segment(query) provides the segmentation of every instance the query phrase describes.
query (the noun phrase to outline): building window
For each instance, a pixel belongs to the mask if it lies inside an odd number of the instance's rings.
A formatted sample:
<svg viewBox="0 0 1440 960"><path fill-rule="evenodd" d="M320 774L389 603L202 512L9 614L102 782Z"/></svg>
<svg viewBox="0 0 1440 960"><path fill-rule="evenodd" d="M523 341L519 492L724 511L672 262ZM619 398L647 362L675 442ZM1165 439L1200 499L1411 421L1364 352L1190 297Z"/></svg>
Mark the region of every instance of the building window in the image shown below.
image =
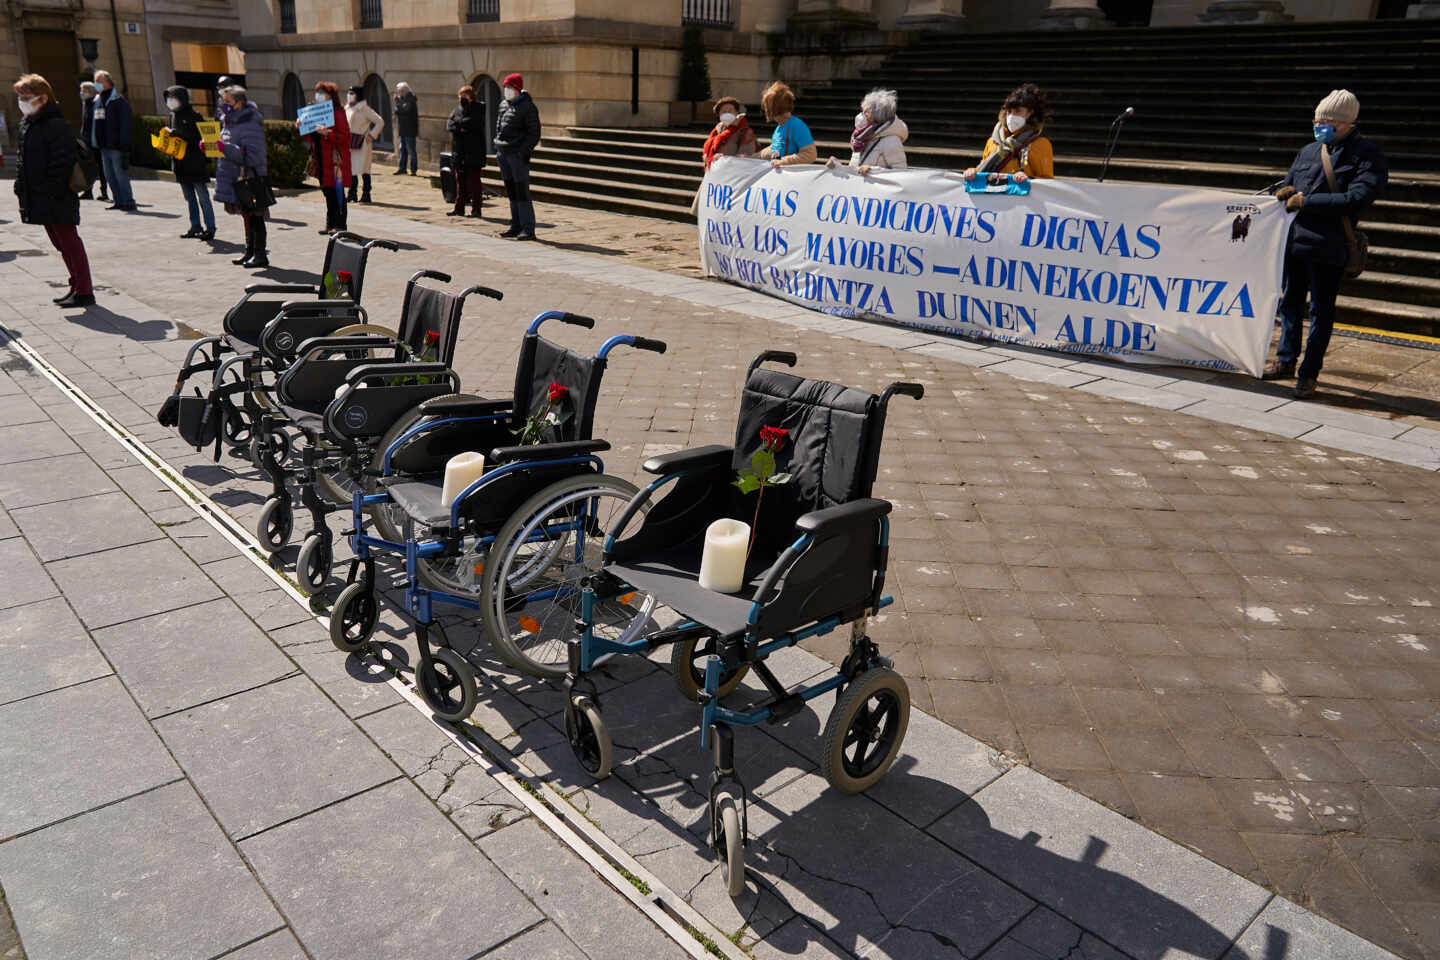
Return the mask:
<svg viewBox="0 0 1440 960"><path fill-rule="evenodd" d="M387 87L379 76L372 74L364 81L363 88L366 102L384 120L384 127L374 146L380 150L394 150L394 134L391 98Z"/></svg>
<svg viewBox="0 0 1440 960"><path fill-rule="evenodd" d="M733 29L734 24L732 4L731 0L682 0L682 24L725 29Z"/></svg>
<svg viewBox="0 0 1440 960"><path fill-rule="evenodd" d="M500 20L499 0L467 0L467 10L466 19L468 23L489 22L495 22Z"/></svg>
<svg viewBox="0 0 1440 960"><path fill-rule="evenodd" d="M360 0L360 12L359 29L375 29L383 27L382 0Z"/></svg>
<svg viewBox="0 0 1440 960"><path fill-rule="evenodd" d="M494 155L494 136L499 108L502 98L500 87L494 79L484 74L478 74L470 81L470 85L476 92L477 101L485 110L485 147L487 155Z"/></svg>
<svg viewBox="0 0 1440 960"><path fill-rule="evenodd" d="M296 23L296 10L295 0L279 0L280 20L280 34L293 34L297 32Z"/></svg>
<svg viewBox="0 0 1440 960"><path fill-rule="evenodd" d="M296 73L288 73L284 79L282 89L282 105L284 120L295 120L299 110L305 103L305 91Z"/></svg>

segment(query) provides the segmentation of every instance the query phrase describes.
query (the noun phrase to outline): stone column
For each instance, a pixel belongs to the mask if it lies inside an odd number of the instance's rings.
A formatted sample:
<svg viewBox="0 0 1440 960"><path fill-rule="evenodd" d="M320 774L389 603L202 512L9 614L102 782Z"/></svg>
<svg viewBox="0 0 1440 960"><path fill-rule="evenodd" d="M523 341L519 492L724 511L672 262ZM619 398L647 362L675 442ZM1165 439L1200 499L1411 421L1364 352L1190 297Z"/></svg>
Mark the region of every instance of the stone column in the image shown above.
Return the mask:
<svg viewBox="0 0 1440 960"><path fill-rule="evenodd" d="M1196 17L1196 22L1203 24L1246 24L1285 23L1292 22L1294 17L1285 12L1283 0L1217 0L1207 7L1205 11Z"/></svg>
<svg viewBox="0 0 1440 960"><path fill-rule="evenodd" d="M1035 25L1037 29L1065 30L1074 29L1089 29L1107 26L1105 15L1094 0L1050 0L1050 5L1038 18Z"/></svg>
<svg viewBox="0 0 1440 960"><path fill-rule="evenodd" d="M909 0L905 12L896 22L896 28L904 30L924 30L950 32L958 32L966 29L966 20L963 10L963 0Z"/></svg>

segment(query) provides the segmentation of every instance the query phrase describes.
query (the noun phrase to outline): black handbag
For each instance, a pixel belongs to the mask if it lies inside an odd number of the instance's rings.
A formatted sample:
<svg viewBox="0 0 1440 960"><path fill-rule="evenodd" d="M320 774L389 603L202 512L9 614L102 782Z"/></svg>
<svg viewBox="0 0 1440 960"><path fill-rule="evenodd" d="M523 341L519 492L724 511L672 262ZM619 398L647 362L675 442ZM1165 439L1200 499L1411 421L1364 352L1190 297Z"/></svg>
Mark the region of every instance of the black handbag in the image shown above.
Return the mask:
<svg viewBox="0 0 1440 960"><path fill-rule="evenodd" d="M268 182L268 178L252 174L250 177L236 180L234 186L235 203L243 213L252 214L274 205L276 201L275 195Z"/></svg>

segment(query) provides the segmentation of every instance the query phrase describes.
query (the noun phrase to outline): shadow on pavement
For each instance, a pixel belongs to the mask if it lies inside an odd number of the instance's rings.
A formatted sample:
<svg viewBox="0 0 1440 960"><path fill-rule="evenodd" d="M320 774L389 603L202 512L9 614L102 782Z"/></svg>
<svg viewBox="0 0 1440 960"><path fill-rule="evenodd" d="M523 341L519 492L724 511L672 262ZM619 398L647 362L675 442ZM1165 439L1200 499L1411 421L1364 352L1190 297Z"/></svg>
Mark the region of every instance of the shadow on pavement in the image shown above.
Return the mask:
<svg viewBox="0 0 1440 960"><path fill-rule="evenodd" d="M136 341L149 342L165 340L174 329L174 324L168 321L156 320L139 322L129 317L118 314L99 303L82 309L78 314L66 310L65 315L68 321L104 334L121 335Z"/></svg>
<svg viewBox="0 0 1440 960"><path fill-rule="evenodd" d="M586 243L568 243L548 240L541 238L537 238L538 242L545 246L570 251L599 254L604 256L625 257L624 252L617 249L598 246Z"/></svg>

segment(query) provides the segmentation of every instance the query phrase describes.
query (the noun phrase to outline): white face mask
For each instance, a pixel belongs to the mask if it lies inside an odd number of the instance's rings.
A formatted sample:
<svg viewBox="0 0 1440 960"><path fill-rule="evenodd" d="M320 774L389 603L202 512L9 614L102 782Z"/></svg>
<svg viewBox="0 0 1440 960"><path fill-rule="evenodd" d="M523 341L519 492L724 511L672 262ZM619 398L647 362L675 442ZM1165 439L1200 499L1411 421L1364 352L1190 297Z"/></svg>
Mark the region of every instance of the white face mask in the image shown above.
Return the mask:
<svg viewBox="0 0 1440 960"><path fill-rule="evenodd" d="M1007 128L1014 133L1024 127L1027 122L1027 118L1018 114L1007 114L1006 121Z"/></svg>
<svg viewBox="0 0 1440 960"><path fill-rule="evenodd" d="M167 98L165 102L168 109L173 112L179 110L181 106L181 102L176 98Z"/></svg>
<svg viewBox="0 0 1440 960"><path fill-rule="evenodd" d="M728 126L734 123L737 117L735 113L729 111L719 114L719 120L722 125Z"/></svg>
<svg viewBox="0 0 1440 960"><path fill-rule="evenodd" d="M511 87L505 87L503 90L503 96L506 101L513 101L517 95L517 91Z"/></svg>
<svg viewBox="0 0 1440 960"><path fill-rule="evenodd" d="M314 103L323 103L330 99L325 93L317 92L314 96Z"/></svg>
<svg viewBox="0 0 1440 960"><path fill-rule="evenodd" d="M18 99L17 104L23 116L30 116L38 109L33 99L29 98Z"/></svg>
<svg viewBox="0 0 1440 960"><path fill-rule="evenodd" d="M347 104L353 105L356 101L356 95L352 93L347 93Z"/></svg>

